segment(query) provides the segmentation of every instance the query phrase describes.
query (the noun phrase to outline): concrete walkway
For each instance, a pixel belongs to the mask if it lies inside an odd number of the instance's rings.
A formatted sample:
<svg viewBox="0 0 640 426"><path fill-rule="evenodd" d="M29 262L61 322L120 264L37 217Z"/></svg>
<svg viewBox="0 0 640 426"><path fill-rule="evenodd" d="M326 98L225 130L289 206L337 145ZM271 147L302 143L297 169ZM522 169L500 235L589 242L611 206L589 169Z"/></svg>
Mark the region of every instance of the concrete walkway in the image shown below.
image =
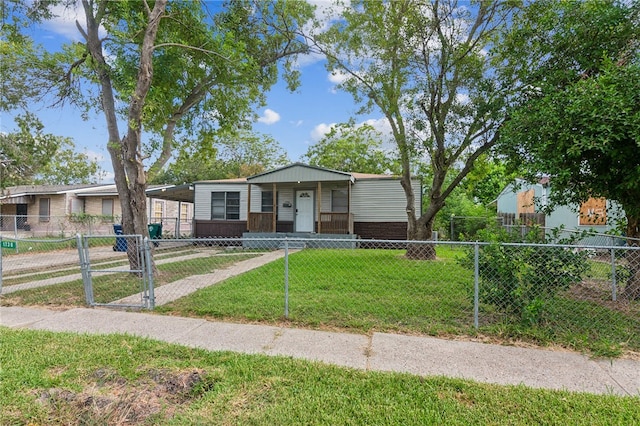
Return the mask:
<svg viewBox="0 0 640 426"><path fill-rule="evenodd" d="M378 333L367 335L329 332L261 325L238 324L95 308L81 308L57 311L36 308L0 307L0 325L15 328L96 334L124 333L214 351L234 351L244 353L288 356L366 370L404 372L424 376L445 376L505 385L523 385L535 388L558 389L599 394L631 395L640 397L640 361L624 359L610 360L594 360L576 353L495 345L466 341L454 341L435 338Z"/></svg>
<svg viewBox="0 0 640 426"><path fill-rule="evenodd" d="M284 257L284 250L277 250L268 252L246 260L238 262L224 269L216 270L212 273L189 276L165 285L154 288L155 306L159 306L173 301L190 294L200 289L214 285L229 278L246 272L264 265L280 258ZM119 304L124 305L136 304L141 300L142 294L138 293L112 302L115 306ZM236 253L230 253L229 256L236 255ZM176 260L171 259L172 262Z"/></svg>

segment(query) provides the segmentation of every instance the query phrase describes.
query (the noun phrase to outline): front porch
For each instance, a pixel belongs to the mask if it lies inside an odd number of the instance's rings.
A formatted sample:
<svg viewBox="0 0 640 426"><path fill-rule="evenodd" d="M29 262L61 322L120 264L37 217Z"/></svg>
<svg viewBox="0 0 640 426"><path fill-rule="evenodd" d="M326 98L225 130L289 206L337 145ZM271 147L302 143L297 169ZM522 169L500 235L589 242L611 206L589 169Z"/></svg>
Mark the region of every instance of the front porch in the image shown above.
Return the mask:
<svg viewBox="0 0 640 426"><path fill-rule="evenodd" d="M354 225L352 213L326 212L318 212L319 219L315 223L315 232L318 234L353 234ZM278 225L276 215L272 212L248 212L248 217L247 228L248 232L261 233L274 233L278 231Z"/></svg>
<svg viewBox="0 0 640 426"><path fill-rule="evenodd" d="M354 215L352 211L352 189L353 179L351 175L333 172L327 176L324 172L313 176L297 177L293 180L270 174L258 175L247 179L247 196L246 215L248 232L274 233L282 231L338 235L354 235ZM292 222L292 229L283 228L284 222Z"/></svg>

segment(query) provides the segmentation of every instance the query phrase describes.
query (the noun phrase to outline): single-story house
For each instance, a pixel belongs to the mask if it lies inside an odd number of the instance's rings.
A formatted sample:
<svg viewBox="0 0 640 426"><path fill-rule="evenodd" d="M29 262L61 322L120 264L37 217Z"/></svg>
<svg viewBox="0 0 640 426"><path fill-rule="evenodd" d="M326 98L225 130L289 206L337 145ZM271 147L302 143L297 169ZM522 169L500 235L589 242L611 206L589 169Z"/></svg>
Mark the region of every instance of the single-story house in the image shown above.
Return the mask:
<svg viewBox="0 0 640 426"><path fill-rule="evenodd" d="M80 184L76 185L24 185L5 188L0 197L0 231L21 231L30 232L34 235L71 235L77 232L88 232L98 234L106 234L113 233L113 222L118 223L121 216L121 209L118 194L114 184ZM177 232L190 234L193 214L193 203L153 198L150 195L147 199L148 217L150 222L162 222L164 231L173 235ZM151 186L148 191L161 190L169 185Z"/></svg>
<svg viewBox="0 0 640 426"><path fill-rule="evenodd" d="M558 228L562 226L569 231L588 231L596 233L608 233L616 227L616 219L622 215L621 208L616 202L602 198L592 198L580 205L565 205L557 206L550 212L545 212L552 189L551 182L547 176L534 183L530 183L522 179L518 179L506 186L496 199L498 216L502 218L504 225L525 225L536 224L549 229ZM588 244L594 241L582 241Z"/></svg>
<svg viewBox="0 0 640 426"><path fill-rule="evenodd" d="M361 238L405 240L407 236L407 219L405 194L397 176L337 171L298 163L244 178L193 182L190 186L194 203L194 237L241 237L246 234L277 233L348 235ZM422 197L421 184L418 179L412 179L415 196L415 210L421 212ZM182 186L174 189L183 192L187 189ZM173 190L168 188L166 192L170 197Z"/></svg>

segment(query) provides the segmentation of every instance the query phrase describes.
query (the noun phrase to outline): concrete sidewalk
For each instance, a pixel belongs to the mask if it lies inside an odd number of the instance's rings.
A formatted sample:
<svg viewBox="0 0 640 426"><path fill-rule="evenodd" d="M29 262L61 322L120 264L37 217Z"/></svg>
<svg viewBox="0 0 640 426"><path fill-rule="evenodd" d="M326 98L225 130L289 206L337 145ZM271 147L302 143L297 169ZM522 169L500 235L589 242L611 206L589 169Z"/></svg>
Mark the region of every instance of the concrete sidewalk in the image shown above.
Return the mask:
<svg viewBox="0 0 640 426"><path fill-rule="evenodd" d="M640 361L624 359L612 360L594 360L576 353L495 345L474 342L445 340L437 338L375 333L371 336L268 326L215 322L197 319L93 308L80 308L63 311L16 307L0 307L0 325L15 328L99 334L122 333L215 351L227 350L252 354L281 355L367 370L404 372L424 376L445 376L505 385L523 385L535 388L558 389L591 393L640 396Z"/></svg>

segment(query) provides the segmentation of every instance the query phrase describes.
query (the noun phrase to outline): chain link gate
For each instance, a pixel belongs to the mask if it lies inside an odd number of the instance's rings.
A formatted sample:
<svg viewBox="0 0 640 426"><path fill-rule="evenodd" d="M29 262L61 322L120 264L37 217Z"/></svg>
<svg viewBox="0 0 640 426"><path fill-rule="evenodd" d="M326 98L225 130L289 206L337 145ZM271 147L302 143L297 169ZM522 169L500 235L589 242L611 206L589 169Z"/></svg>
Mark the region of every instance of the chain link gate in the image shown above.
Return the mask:
<svg viewBox="0 0 640 426"><path fill-rule="evenodd" d="M91 257L92 245L91 241L98 237L77 234L77 244L82 278L86 302L89 306L102 306L124 308L153 309L155 305L153 274L153 261L151 251L151 244L148 238L144 238L140 235L117 235L114 246L113 251L126 252L127 256L119 260L104 262L92 262Z"/></svg>

